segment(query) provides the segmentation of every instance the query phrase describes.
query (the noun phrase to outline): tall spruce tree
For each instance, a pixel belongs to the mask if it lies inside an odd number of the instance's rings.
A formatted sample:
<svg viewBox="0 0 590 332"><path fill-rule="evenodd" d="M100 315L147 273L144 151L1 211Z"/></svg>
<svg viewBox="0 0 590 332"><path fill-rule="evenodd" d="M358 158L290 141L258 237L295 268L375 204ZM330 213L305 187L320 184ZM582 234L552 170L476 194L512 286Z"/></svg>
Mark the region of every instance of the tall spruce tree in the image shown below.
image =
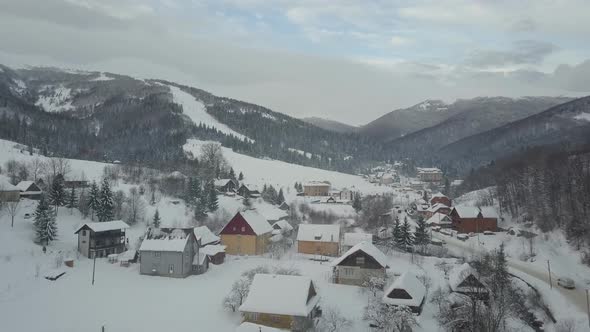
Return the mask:
<svg viewBox="0 0 590 332"><path fill-rule="evenodd" d="M50 192L49 200L51 205L55 206L55 211L57 214L59 206L65 205L67 201L67 196L65 192L63 181L61 177L55 177Z"/></svg>
<svg viewBox="0 0 590 332"><path fill-rule="evenodd" d="M352 207L357 213L361 211L362 209L362 203L360 195L360 193L355 193L354 195Z"/></svg>
<svg viewBox="0 0 590 332"><path fill-rule="evenodd" d="M76 194L75 188L73 187L72 187L68 197L67 208L69 208L71 213L75 207L77 207L78 200Z"/></svg>
<svg viewBox="0 0 590 332"><path fill-rule="evenodd" d="M213 182L209 182L208 187L208 196L207 205L208 211L213 212L214 212L219 208L218 201L217 192L216 190Z"/></svg>
<svg viewBox="0 0 590 332"><path fill-rule="evenodd" d="M37 206L35 213L35 220L34 224L37 242L43 244L48 245L50 241L56 240L57 236L57 227L55 219L55 214L51 209L48 201L43 194Z"/></svg>
<svg viewBox="0 0 590 332"><path fill-rule="evenodd" d="M428 244L429 242L429 236L427 228L426 222L423 217L419 217L417 223L417 227L415 228L414 235L414 243L417 245L423 246Z"/></svg>
<svg viewBox="0 0 590 332"><path fill-rule="evenodd" d="M394 225L392 235L392 240L395 247L401 247L402 245L401 229L401 225L399 219L396 219Z"/></svg>
<svg viewBox="0 0 590 332"><path fill-rule="evenodd" d="M90 211L91 215L91 220L94 220L94 217L97 213L100 207L100 200L99 202L100 192L99 187L95 181L93 181L88 198L87 203L88 201L88 207Z"/></svg>
<svg viewBox="0 0 590 332"><path fill-rule="evenodd" d="M411 231L409 223L407 219L407 217L405 217L403 222L401 226L401 232L400 236L402 248L406 249L414 243L413 239L413 235Z"/></svg>
<svg viewBox="0 0 590 332"><path fill-rule="evenodd" d="M97 212L98 222L104 222L108 221L113 220L114 216L114 211L113 194L110 188L109 181L105 178L102 183L99 198L99 208Z"/></svg>
<svg viewBox="0 0 590 332"><path fill-rule="evenodd" d="M277 204L280 205L285 202L285 199L284 194L282 188L280 188L277 200Z"/></svg>
<svg viewBox="0 0 590 332"><path fill-rule="evenodd" d="M230 168L229 174L229 178L233 180L237 179L236 178L236 176L233 168Z"/></svg>
<svg viewBox="0 0 590 332"><path fill-rule="evenodd" d="M238 178L239 181L243 181L244 180L244 176L242 172L240 172Z"/></svg>
<svg viewBox="0 0 590 332"><path fill-rule="evenodd" d="M161 220L158 209L156 209L153 219L153 227L156 228L160 228L161 222Z"/></svg>
<svg viewBox="0 0 590 332"><path fill-rule="evenodd" d="M198 178L194 178L192 184L191 190L191 194L192 200L190 201L194 204L199 200L201 200L203 195L201 187L201 182Z"/></svg>

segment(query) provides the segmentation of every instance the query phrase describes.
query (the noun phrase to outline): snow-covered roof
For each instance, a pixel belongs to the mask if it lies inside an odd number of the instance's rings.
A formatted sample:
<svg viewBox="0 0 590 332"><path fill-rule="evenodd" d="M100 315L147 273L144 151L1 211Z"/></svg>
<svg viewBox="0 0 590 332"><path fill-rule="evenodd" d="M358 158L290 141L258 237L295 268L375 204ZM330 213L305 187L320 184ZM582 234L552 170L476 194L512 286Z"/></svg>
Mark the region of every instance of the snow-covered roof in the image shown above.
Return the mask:
<svg viewBox="0 0 590 332"><path fill-rule="evenodd" d="M484 218L498 218L498 214L496 209L493 207L489 206L485 206L480 208L482 214Z"/></svg>
<svg viewBox="0 0 590 332"><path fill-rule="evenodd" d="M374 258L381 266L385 268L388 266L387 261L388 263L387 257L376 247L372 243L365 241L359 243L354 246L341 256L331 262L331 266L337 266L345 259L349 256L359 251L361 251Z"/></svg>
<svg viewBox="0 0 590 332"><path fill-rule="evenodd" d="M426 221L427 226L428 225L437 224L452 224L452 221L449 216L438 212L437 212Z"/></svg>
<svg viewBox="0 0 590 332"><path fill-rule="evenodd" d="M478 215L480 211L477 207L467 206L455 206L453 209L458 213L459 217L464 218L476 218Z"/></svg>
<svg viewBox="0 0 590 332"><path fill-rule="evenodd" d="M288 330L284 330L266 326L252 323L250 322L243 322L242 324L238 326L235 330L235 332L281 332L286 331Z"/></svg>
<svg viewBox="0 0 590 332"><path fill-rule="evenodd" d="M219 253L224 252L225 252L226 247L225 245L221 245L217 244L219 245L208 245L199 249L200 253L202 253L206 255L213 256Z"/></svg>
<svg viewBox="0 0 590 332"><path fill-rule="evenodd" d="M10 183L4 176L0 175L0 191L20 191L19 188L18 188Z"/></svg>
<svg viewBox="0 0 590 332"><path fill-rule="evenodd" d="M331 185L330 183L319 181L308 181L303 184L304 188L306 186L313 186L330 187Z"/></svg>
<svg viewBox="0 0 590 332"><path fill-rule="evenodd" d="M252 184L242 184L242 186L243 186L249 190L250 191L259 191L258 187L256 185Z"/></svg>
<svg viewBox="0 0 590 332"><path fill-rule="evenodd" d="M143 240L139 250L142 251L153 251L176 252L183 252L188 242L190 237L180 230L180 232L175 232L176 230L171 233L171 234L156 238L148 238Z"/></svg>
<svg viewBox="0 0 590 332"><path fill-rule="evenodd" d="M437 193L433 195L432 195L431 199L436 198L448 198L448 197L440 192Z"/></svg>
<svg viewBox="0 0 590 332"><path fill-rule="evenodd" d="M300 224L298 229L297 240L300 241L330 242L339 242L340 238L340 225L320 224Z"/></svg>
<svg viewBox="0 0 590 332"><path fill-rule="evenodd" d="M422 284L412 272L405 272L390 285L386 291L383 296L382 301L387 304L395 305L416 306L414 307L420 306L425 296L426 290L425 286ZM397 289L405 290L412 299L394 298L389 297L392 292Z"/></svg>
<svg viewBox="0 0 590 332"><path fill-rule="evenodd" d="M420 168L420 167L416 170L420 173L442 173L442 171L438 168L433 167L429 168Z"/></svg>
<svg viewBox="0 0 590 332"><path fill-rule="evenodd" d="M359 243L366 241L370 243L372 243L372 234L364 233L344 233L343 245L348 246L354 246Z"/></svg>
<svg viewBox="0 0 590 332"><path fill-rule="evenodd" d="M120 261L130 261L134 259L136 255L137 251L135 250L128 250L118 255L119 262Z"/></svg>
<svg viewBox="0 0 590 332"><path fill-rule="evenodd" d="M275 226L279 227L282 232L286 232L294 230L293 229L293 227L285 220L279 220L273 224L273 228L277 228Z"/></svg>
<svg viewBox="0 0 590 332"><path fill-rule="evenodd" d="M205 245L216 242L220 241L220 238L212 232L210 230L207 226L199 226L201 227L196 227L194 228L194 232L196 239L200 241L200 245Z"/></svg>
<svg viewBox="0 0 590 332"><path fill-rule="evenodd" d="M453 291L458 292L464 291L469 292L475 289L472 287L461 287L460 284L471 275L481 283L483 284L477 271L467 263L465 263L457 267L452 270L449 276L449 285Z"/></svg>
<svg viewBox="0 0 590 332"><path fill-rule="evenodd" d="M317 294L310 294L310 289L313 285L312 281L309 277L303 276L264 274L256 274L250 287L248 295L244 303L240 306L239 310L243 312L266 313L271 314L297 316L307 317L319 301L320 296Z"/></svg>
<svg viewBox="0 0 590 332"><path fill-rule="evenodd" d="M33 184L34 184L34 181L21 181L15 186L22 192L26 192L29 187Z"/></svg>
<svg viewBox="0 0 590 332"><path fill-rule="evenodd" d="M446 205L441 203L436 203L427 210L430 212L435 212L442 208L450 208Z"/></svg>
<svg viewBox="0 0 590 332"><path fill-rule="evenodd" d="M113 220L115 221L101 222L93 222L85 223L79 226L74 233L78 233L84 226L86 226L95 232L101 232L115 230L126 229L130 227L130 226L121 220Z"/></svg>
<svg viewBox="0 0 590 332"><path fill-rule="evenodd" d="M231 179L219 179L214 181L214 186L218 187L222 187L226 185L229 182L233 180Z"/></svg>
<svg viewBox="0 0 590 332"><path fill-rule="evenodd" d="M166 176L169 178L180 179L184 179L188 177L182 173L178 171L174 171L170 173Z"/></svg>
<svg viewBox="0 0 590 332"><path fill-rule="evenodd" d="M239 212L246 221L251 227L255 234L260 235L267 233L272 232L272 226L268 222L265 217L264 217L255 210L245 210L247 211Z"/></svg>

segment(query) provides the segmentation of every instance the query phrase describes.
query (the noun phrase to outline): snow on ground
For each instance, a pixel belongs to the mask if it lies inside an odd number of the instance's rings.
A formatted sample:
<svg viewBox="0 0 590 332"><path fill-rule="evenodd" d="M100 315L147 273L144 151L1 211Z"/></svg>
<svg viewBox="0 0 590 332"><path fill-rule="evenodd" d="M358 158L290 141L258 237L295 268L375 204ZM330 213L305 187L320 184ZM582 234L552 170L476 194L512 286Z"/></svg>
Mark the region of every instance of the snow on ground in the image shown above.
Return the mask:
<svg viewBox="0 0 590 332"><path fill-rule="evenodd" d="M225 158L234 169L236 173L243 172L245 178L244 182L261 185L265 184L272 185L277 188L292 188L295 182L303 182L314 180L329 181L334 188L353 188L364 193L380 193L392 191L392 188L369 183L359 176L293 164L275 160L260 159L233 152L230 148L222 147L223 154ZM193 139L189 139L184 146L184 150L191 153L195 156L201 155L201 146L212 142Z"/></svg>
<svg viewBox="0 0 590 332"><path fill-rule="evenodd" d="M307 157L309 159L313 158L312 157L312 154L308 152L306 152L302 150L292 148L288 148L289 151L297 153L300 155Z"/></svg>
<svg viewBox="0 0 590 332"><path fill-rule="evenodd" d="M99 76L95 78L91 79L91 81L107 81L112 80L115 78L107 76L104 72L101 72Z"/></svg>
<svg viewBox="0 0 590 332"><path fill-rule="evenodd" d="M47 112L58 112L65 111L73 109L71 102L71 89L61 85L55 87L47 86L45 88L40 94L38 99L35 104L36 105L42 108Z"/></svg>
<svg viewBox="0 0 590 332"><path fill-rule="evenodd" d="M33 243L33 220L24 220L24 214L34 211L36 202L25 200L12 228L8 216L0 216L0 272L0 306L3 328L9 330L61 332L93 330L105 325L106 331L167 331L173 326L175 330L234 331L241 321L239 313L230 313L222 307L223 298L229 291L233 282L245 271L261 265L295 268L315 281L321 300L321 307L334 307L354 322L349 331L369 331L366 321L362 320L363 311L370 295L354 286L338 285L330 283L331 268L328 262L320 263L303 258L291 251L280 260L261 257L239 257L229 256L224 264L212 267L205 274L181 279L145 276L139 275L139 266L135 264L128 268L108 263L106 259L97 259L96 266L95 286L91 284L92 276L92 261L77 254L77 239L73 232L84 221L76 210L72 212L65 208L61 208L57 219L58 227L58 240L49 245L47 254L43 254L40 246ZM413 265L411 255L393 252L388 254L390 282L406 270L411 270L418 274L425 274L433 278L431 290L445 282L440 272L435 269L437 258L416 258ZM437 329L433 316L435 308L428 300L423 313L418 319L421 326L416 331L432 331ZM162 198L156 206L162 212L163 220L178 206L166 199ZM146 225L141 223L131 227L127 232L131 244L144 232ZM62 265L56 269L56 257L60 251L63 257L75 258L74 269ZM63 271L67 273L56 281L45 280L43 276ZM35 312L35 319L23 319L23 314ZM225 197L219 201L228 201L233 198Z"/></svg>
<svg viewBox="0 0 590 332"><path fill-rule="evenodd" d="M585 113L581 113L575 116L574 119L579 120L581 120L590 121L590 113L583 112Z"/></svg>
<svg viewBox="0 0 590 332"><path fill-rule="evenodd" d="M99 181L102 179L103 171L105 166L113 166L110 164L84 160L73 159L69 159L71 171L67 177L76 179L83 176L90 181L94 180ZM49 158L35 153L31 156L25 147L14 142L0 139L0 165L4 166L4 163L9 160L15 160L23 162L30 162L36 158L39 158L46 162L50 159Z"/></svg>
<svg viewBox="0 0 590 332"><path fill-rule="evenodd" d="M207 126L215 128L221 132L228 135L232 135L242 140L252 140L233 130L226 125L220 122L211 115L206 112L205 105L200 101L196 100L193 96L177 87L173 86L169 86L175 103L180 104L183 108L183 113L186 115L197 125L201 123Z"/></svg>

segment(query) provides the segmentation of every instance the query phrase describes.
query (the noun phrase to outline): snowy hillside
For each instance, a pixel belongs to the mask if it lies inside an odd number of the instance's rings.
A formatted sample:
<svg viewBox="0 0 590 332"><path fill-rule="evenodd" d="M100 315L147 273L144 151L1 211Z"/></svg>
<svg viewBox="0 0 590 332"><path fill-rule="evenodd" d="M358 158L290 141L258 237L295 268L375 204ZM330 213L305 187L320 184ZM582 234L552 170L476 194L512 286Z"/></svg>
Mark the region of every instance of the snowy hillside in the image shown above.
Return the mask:
<svg viewBox="0 0 590 332"><path fill-rule="evenodd" d="M206 112L205 106L202 102L195 99L195 97L175 86L169 86L175 103L182 105L184 114L188 116L196 125L202 124L206 126L215 128L221 132L228 135L232 135L242 140L252 141L249 138L233 130L226 125L220 122Z"/></svg>
<svg viewBox="0 0 590 332"><path fill-rule="evenodd" d="M277 187L292 187L295 182L304 182L312 180L325 181L329 181L334 188L353 188L364 193L376 193L389 192L393 188L372 184L366 181L361 177L353 175L292 164L277 160L261 159L256 158L237 153L228 148L222 147L223 155L234 169L237 173L243 172L245 176L245 182L255 184L271 184ZM210 142L191 139L184 145L184 150L191 153L195 156L199 156L201 152L201 146Z"/></svg>

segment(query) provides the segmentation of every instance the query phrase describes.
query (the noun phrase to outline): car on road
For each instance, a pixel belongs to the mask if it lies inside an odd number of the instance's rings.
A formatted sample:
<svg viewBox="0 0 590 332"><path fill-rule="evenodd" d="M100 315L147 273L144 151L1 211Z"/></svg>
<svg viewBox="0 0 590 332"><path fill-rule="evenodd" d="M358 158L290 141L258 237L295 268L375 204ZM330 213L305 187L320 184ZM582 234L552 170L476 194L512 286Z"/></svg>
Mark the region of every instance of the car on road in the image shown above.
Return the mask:
<svg viewBox="0 0 590 332"><path fill-rule="evenodd" d="M432 229L431 230L436 232L440 231L441 227L439 226L434 226L430 228Z"/></svg>
<svg viewBox="0 0 590 332"><path fill-rule="evenodd" d="M475 234L477 233L472 232L468 233L468 235L469 237L473 237L477 235Z"/></svg>
<svg viewBox="0 0 590 332"><path fill-rule="evenodd" d="M484 231L483 234L486 235L495 235L495 233L491 231Z"/></svg>
<svg viewBox="0 0 590 332"><path fill-rule="evenodd" d="M574 289L575 287L575 283L572 278L566 277L559 277L557 280L557 284L562 287L568 289Z"/></svg>
<svg viewBox="0 0 590 332"><path fill-rule="evenodd" d="M442 247L445 243L446 245L446 241L438 239L431 239L430 244L435 246L439 246Z"/></svg>
<svg viewBox="0 0 590 332"><path fill-rule="evenodd" d="M466 234L462 233L461 234L457 234L457 239L464 241L465 241L470 237Z"/></svg>
<svg viewBox="0 0 590 332"><path fill-rule="evenodd" d="M24 215L24 219L30 219L31 218L31 214L29 213L25 213Z"/></svg>

